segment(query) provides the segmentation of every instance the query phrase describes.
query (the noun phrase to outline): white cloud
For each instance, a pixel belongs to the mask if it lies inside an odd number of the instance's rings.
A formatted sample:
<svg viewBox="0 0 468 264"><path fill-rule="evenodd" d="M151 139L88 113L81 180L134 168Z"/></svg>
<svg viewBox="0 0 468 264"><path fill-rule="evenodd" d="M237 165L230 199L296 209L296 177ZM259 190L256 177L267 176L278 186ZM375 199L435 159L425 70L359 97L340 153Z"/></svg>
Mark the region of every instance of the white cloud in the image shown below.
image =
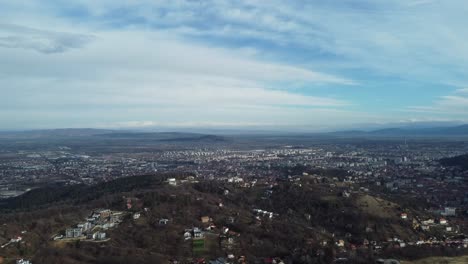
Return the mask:
<svg viewBox="0 0 468 264"><path fill-rule="evenodd" d="M82 0L74 1L60 0L51 2L35 1L0 1L0 54L1 59L9 64L0 64L1 110L36 108L48 113L55 107L65 106L71 109L50 116L70 115L79 119L94 108L95 116L115 122L130 120L147 120L158 123L169 123L172 117L176 123L204 123L200 120L206 117L210 123L219 124L228 118L234 123L315 123L350 122L362 118L397 119L388 114L389 109L364 108L380 93L370 89L366 81L384 82L388 79L403 79L410 84L429 85L466 83L468 51L466 44L468 33L465 23L468 5L459 2L419 0L372 1L368 0L346 1L269 1L247 0L220 1L162 0L152 1ZM421 115L466 113L464 88L452 94L435 99L432 105L420 107L417 97L411 110ZM334 86L346 89L352 84L362 98L346 93L353 101L342 96L330 96L338 93ZM351 111L381 112L371 116ZM302 91L293 89L294 84L301 84ZM358 81L342 76L353 76L357 73ZM395 94L403 93L401 88L395 87ZM116 116L106 115L110 108ZM28 120L26 113L17 115ZM330 94L324 90L332 87Z"/></svg>
<svg viewBox="0 0 468 264"><path fill-rule="evenodd" d="M467 94L468 94L468 88L460 88L462 89L458 89L457 88L456 93Z"/></svg>
<svg viewBox="0 0 468 264"><path fill-rule="evenodd" d="M75 48L79 48L91 41L93 36L60 32L41 30L10 24L0 24L0 47L11 48L16 48L31 49L39 52L48 53L52 53L63 52Z"/></svg>
<svg viewBox="0 0 468 264"><path fill-rule="evenodd" d="M0 64L0 71L5 75L0 80L3 95L0 101L2 110L16 111L14 122L22 123L34 118L66 124L92 124L129 122L136 126L148 126L154 124L268 124L273 123L280 124L308 122L322 118L313 113L331 113L339 115L347 115L346 111L333 112L331 108L341 108L351 105L347 101L327 97L303 95L284 89L270 89L270 83L301 81L312 84L328 83L351 84L352 81L291 65L262 61L242 49L238 50L206 47L197 44L187 43L166 34L150 31L121 30L117 31L93 31L93 40L79 48L51 54L20 48L0 48L0 56L12 64Z"/></svg>
<svg viewBox="0 0 468 264"><path fill-rule="evenodd" d="M438 99L434 101L432 105L428 106L413 106L408 108L409 111L413 112L435 114L444 115L454 117L463 117L465 120L468 115L468 89L464 88L455 90L452 94L439 97Z"/></svg>
<svg viewBox="0 0 468 264"><path fill-rule="evenodd" d="M440 101L438 103L439 106L450 108L459 108L466 109L467 113L468 111L468 97L458 96L451 95L447 96L442 96Z"/></svg>

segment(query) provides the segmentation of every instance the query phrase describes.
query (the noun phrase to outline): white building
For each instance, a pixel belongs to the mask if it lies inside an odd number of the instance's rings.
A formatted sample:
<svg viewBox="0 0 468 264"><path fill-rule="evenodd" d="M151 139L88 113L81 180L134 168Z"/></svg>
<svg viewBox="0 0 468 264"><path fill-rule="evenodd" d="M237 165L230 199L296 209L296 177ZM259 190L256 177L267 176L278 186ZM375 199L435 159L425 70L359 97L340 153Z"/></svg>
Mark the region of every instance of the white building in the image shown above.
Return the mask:
<svg viewBox="0 0 468 264"><path fill-rule="evenodd" d="M455 216L456 214L456 208L450 207L445 207L444 211L440 214L442 215L445 216Z"/></svg>
<svg viewBox="0 0 468 264"><path fill-rule="evenodd" d="M168 179L167 180L168 184L172 186L177 186L177 182L175 178L170 178Z"/></svg>
<svg viewBox="0 0 468 264"><path fill-rule="evenodd" d="M136 220L140 218L141 214L137 212L137 214L136 212L133 216L133 219Z"/></svg>
<svg viewBox="0 0 468 264"><path fill-rule="evenodd" d="M18 259L20 260L16 260L16 264L32 264L32 262L28 260L22 259Z"/></svg>

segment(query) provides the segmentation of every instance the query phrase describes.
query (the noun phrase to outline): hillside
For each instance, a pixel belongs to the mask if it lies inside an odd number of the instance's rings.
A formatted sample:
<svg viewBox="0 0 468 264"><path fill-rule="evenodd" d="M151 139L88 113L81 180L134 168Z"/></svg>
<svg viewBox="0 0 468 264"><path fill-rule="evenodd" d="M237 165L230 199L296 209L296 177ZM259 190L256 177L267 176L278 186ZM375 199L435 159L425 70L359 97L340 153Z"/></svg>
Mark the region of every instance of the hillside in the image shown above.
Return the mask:
<svg viewBox="0 0 468 264"><path fill-rule="evenodd" d="M61 138L65 139L70 138L91 138L96 137L104 139L135 140L139 140L143 139L147 140L170 141L221 141L225 140L224 137L212 135L193 133L171 132L141 132L118 130L95 129L89 128L82 128L77 129L62 129L40 130L18 131L0 132L0 139L48 139Z"/></svg>
<svg viewBox="0 0 468 264"><path fill-rule="evenodd" d="M0 211L20 211L38 209L44 207L55 206L64 204L67 205L72 204L79 205L94 200L98 199L105 195L127 192L134 190L142 190L146 188L150 188L155 185L160 185L170 174L163 174L161 175L146 175L122 178L111 181L90 186L86 185L79 185L67 186L55 185L32 190L20 196L2 200L0 200Z"/></svg>
<svg viewBox="0 0 468 264"><path fill-rule="evenodd" d="M241 189L239 185L213 181L195 181L187 175L166 175L146 175L120 179L92 186L53 186L32 191L18 197L2 201L0 207L4 211L0 220L9 225L0 227L0 242L4 241L23 230L28 231L24 236L26 243L0 250L0 256L12 257L20 255L29 257L36 263L62 264L83 263L165 263L173 257L181 261L196 258L213 259L231 253L237 256L242 255L253 261L271 257L279 257L300 263L302 258L309 258L315 263L330 263L336 242L343 239L347 251L368 241L386 241L390 238L398 237L407 241L415 241L426 234L413 229L411 223L399 218L400 206L388 200L364 193L354 192L347 198L341 195L343 187L331 187L327 184L318 183L306 178L300 180L300 184L283 181L273 187L263 184ZM137 220L127 217L119 227L108 231L110 241L105 243L60 243L50 240L51 236L86 217L95 208L109 208L113 210L123 210L129 213L139 212L143 215ZM217 227L206 233L204 250L195 252L191 242L183 239L184 229L196 227L207 228L210 222ZM354 257L357 263L367 263L370 257L366 250L356 250ZM127 210L125 196L138 200L139 205ZM229 227L230 244L225 244L222 234L223 227ZM179 182L178 186L169 186L165 181L167 177L176 177ZM260 209L272 213L273 217L259 216L253 209ZM209 223L201 222L202 215L211 218ZM168 219L168 224L160 224L160 219Z"/></svg>
<svg viewBox="0 0 468 264"><path fill-rule="evenodd" d="M462 155L454 157L442 159L441 158L440 163L444 166L457 166L465 170L468 170L468 154L464 154L466 155Z"/></svg>

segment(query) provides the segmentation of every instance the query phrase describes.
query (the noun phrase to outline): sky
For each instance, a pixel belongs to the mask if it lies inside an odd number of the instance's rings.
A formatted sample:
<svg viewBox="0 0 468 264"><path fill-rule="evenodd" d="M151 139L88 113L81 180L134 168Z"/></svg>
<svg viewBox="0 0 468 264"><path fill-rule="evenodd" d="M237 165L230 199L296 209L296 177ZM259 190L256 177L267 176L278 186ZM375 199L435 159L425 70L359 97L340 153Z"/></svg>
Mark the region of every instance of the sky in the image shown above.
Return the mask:
<svg viewBox="0 0 468 264"><path fill-rule="evenodd" d="M102 128L236 128L324 131L375 125L442 122L465 123L468 117L468 0L287 0L151 0L46 0L0 0L0 130L89 127Z"/></svg>

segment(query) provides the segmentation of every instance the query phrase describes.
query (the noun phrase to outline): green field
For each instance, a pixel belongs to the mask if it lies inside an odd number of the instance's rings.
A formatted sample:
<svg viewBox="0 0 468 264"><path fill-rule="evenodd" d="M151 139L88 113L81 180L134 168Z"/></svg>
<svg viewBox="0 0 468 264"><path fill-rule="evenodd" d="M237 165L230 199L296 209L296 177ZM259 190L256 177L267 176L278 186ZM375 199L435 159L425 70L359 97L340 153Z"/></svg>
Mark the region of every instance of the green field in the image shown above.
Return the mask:
<svg viewBox="0 0 468 264"><path fill-rule="evenodd" d="M195 239L197 240L193 240L193 253L196 254L201 254L205 252L205 239Z"/></svg>

